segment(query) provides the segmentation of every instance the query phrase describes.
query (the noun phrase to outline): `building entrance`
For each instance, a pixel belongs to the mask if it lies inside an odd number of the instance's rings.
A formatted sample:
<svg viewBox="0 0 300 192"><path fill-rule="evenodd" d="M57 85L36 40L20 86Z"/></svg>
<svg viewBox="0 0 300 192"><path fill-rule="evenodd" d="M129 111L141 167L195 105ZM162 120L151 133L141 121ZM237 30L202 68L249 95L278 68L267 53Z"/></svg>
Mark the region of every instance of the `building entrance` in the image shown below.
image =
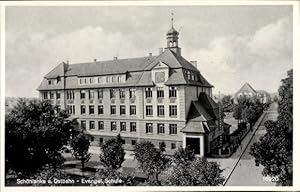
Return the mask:
<svg viewBox="0 0 300 192"><path fill-rule="evenodd" d="M196 154L200 154L200 138L191 138L187 137L186 140L186 146L188 146L193 150L194 150L195 155Z"/></svg>

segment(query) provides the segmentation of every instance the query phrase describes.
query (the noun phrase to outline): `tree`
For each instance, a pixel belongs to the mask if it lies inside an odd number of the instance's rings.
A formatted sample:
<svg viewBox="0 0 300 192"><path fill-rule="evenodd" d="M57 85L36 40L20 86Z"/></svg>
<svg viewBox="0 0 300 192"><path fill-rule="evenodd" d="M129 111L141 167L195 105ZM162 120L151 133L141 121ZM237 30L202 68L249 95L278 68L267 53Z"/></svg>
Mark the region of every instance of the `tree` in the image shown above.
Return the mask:
<svg viewBox="0 0 300 192"><path fill-rule="evenodd" d="M108 141L102 144L100 144L101 151L100 158L100 162L105 168L109 169L116 170L120 168L122 164L125 159L124 158L125 154L124 149L122 145L122 142L120 134L119 133L116 137L116 138L108 140Z"/></svg>
<svg viewBox="0 0 300 192"><path fill-rule="evenodd" d="M238 126L239 124L242 119L242 110L244 109L244 105L240 104L236 104L234 107L233 112L233 116L238 122Z"/></svg>
<svg viewBox="0 0 300 192"><path fill-rule="evenodd" d="M169 159L165 156L161 150L162 149L155 148L155 147L151 142L147 141L140 143L136 145L134 152L135 158L138 161L139 167L147 176L147 181L151 184L156 185L160 185L160 181L158 179L159 174L164 170L165 170L169 162Z"/></svg>
<svg viewBox="0 0 300 192"><path fill-rule="evenodd" d="M247 107L242 110L242 114L241 115L243 120L249 123L250 125L251 130L253 126L253 125L256 121L258 118L255 112L255 111L252 106L248 106L250 107Z"/></svg>
<svg viewBox="0 0 300 192"><path fill-rule="evenodd" d="M251 147L250 153L255 159L256 165L262 164L264 167L262 174L265 176L278 177L278 183L279 183L285 186L288 185L292 185L293 173L292 159L293 153L293 87L293 82L292 71L288 71L288 78L282 80L282 84L279 89L279 97L278 116L277 121L269 121L265 122L266 130L266 134L262 136L258 142L254 143Z"/></svg>
<svg viewBox="0 0 300 192"><path fill-rule="evenodd" d="M54 169L64 161L61 152L62 147L69 142L71 133L75 130L76 125L74 121L67 120L68 116L65 111L59 110L57 106L53 106L49 101L29 100L25 99L19 99L16 106L12 110L6 117L5 122L6 129L5 136L6 140L5 149L6 172L10 169L23 174L28 175L38 172L47 164L51 165Z"/></svg>
<svg viewBox="0 0 300 192"><path fill-rule="evenodd" d="M189 162L194 160L195 159L195 155L194 150L191 149L190 146L188 146L185 148L179 147L175 152L174 154L173 161L176 165L184 164L185 163L189 163Z"/></svg>
<svg viewBox="0 0 300 192"><path fill-rule="evenodd" d="M231 95L225 95L221 100L222 105L225 112L231 112L233 109L233 103L234 105L233 99Z"/></svg>
<svg viewBox="0 0 300 192"><path fill-rule="evenodd" d="M215 186L220 185L224 182L224 178L221 174L223 170L221 170L216 162L209 162L204 158L196 158L193 151L188 148L184 149L180 148L175 153L173 163L167 171L167 178L166 185L189 186Z"/></svg>
<svg viewBox="0 0 300 192"><path fill-rule="evenodd" d="M83 133L81 133L77 135L77 136L73 138L71 142L71 146L73 150L73 155L74 155L76 159L80 160L82 168L82 173L83 173L85 165L85 163L89 161L91 157L91 154L89 153L88 152L90 146L90 142L88 137Z"/></svg>

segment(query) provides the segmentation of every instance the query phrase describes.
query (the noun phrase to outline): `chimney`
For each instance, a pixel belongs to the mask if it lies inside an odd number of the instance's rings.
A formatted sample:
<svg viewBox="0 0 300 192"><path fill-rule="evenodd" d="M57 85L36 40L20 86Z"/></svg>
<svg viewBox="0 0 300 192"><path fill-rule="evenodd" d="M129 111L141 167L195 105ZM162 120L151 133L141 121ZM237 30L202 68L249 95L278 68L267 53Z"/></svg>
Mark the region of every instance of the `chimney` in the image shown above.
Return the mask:
<svg viewBox="0 0 300 192"><path fill-rule="evenodd" d="M152 55L152 53L149 53L150 58Z"/></svg>
<svg viewBox="0 0 300 192"><path fill-rule="evenodd" d="M117 60L119 58L115 56L114 59L115 60Z"/></svg>
<svg viewBox="0 0 300 192"><path fill-rule="evenodd" d="M67 59L66 64L69 64L69 60L68 61Z"/></svg>
<svg viewBox="0 0 300 192"><path fill-rule="evenodd" d="M94 59L94 62L97 62L97 59Z"/></svg>
<svg viewBox="0 0 300 192"><path fill-rule="evenodd" d="M163 52L163 48L159 48L159 54L162 54Z"/></svg>
<svg viewBox="0 0 300 192"><path fill-rule="evenodd" d="M197 61L191 61L189 62L197 68Z"/></svg>

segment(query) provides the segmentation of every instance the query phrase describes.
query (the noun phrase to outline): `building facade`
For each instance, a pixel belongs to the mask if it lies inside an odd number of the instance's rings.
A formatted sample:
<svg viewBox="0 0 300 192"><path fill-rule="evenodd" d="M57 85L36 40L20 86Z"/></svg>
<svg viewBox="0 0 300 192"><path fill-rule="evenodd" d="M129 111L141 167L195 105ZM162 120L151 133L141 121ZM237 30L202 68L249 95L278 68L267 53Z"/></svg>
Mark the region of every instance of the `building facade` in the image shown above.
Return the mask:
<svg viewBox="0 0 300 192"><path fill-rule="evenodd" d="M238 98L242 97L246 97L252 99L257 99L262 103L267 103L271 102L271 95L267 92L263 90L255 90L249 83L245 83L234 95L234 100L236 104L238 99Z"/></svg>
<svg viewBox="0 0 300 192"><path fill-rule="evenodd" d="M194 62L190 62L181 56L181 50L178 43L179 33L174 29L172 21L172 27L167 33L167 47L156 56L150 54L146 57L123 59L114 58L113 60L74 64L62 63L45 75L38 89L41 99L46 99L59 106L62 110L66 110L72 117L77 119L81 128L89 135L92 143L97 145L115 136L120 133L124 144L129 147L133 147L138 142L145 140L150 141L156 145L164 141L167 150L174 150L180 146L185 147L189 144L201 157L221 148L222 143L223 127L218 105L211 99L213 86L203 77Z"/></svg>

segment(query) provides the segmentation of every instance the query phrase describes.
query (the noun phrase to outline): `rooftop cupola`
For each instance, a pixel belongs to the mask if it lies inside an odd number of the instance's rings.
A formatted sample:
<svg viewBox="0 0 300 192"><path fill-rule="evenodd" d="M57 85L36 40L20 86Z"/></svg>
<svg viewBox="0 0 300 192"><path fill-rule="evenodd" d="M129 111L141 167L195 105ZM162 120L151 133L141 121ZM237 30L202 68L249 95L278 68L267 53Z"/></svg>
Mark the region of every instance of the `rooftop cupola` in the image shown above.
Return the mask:
<svg viewBox="0 0 300 192"><path fill-rule="evenodd" d="M171 29L168 31L166 35L167 35L167 48L165 49L169 49L176 53L176 54L181 55L181 47L180 49L178 45L178 41L179 37L178 39L179 32L174 28L174 23L173 14L172 12L171 23Z"/></svg>

